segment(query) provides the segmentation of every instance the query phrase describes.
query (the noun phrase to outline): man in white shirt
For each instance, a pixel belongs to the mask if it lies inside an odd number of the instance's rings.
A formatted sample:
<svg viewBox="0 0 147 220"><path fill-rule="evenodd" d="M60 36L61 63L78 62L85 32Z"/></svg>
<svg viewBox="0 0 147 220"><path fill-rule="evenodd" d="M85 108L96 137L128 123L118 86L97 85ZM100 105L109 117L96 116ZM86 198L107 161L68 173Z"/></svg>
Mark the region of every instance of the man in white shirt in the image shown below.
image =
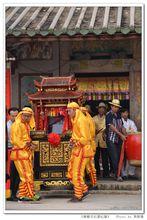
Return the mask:
<svg viewBox="0 0 147 220"><path fill-rule="evenodd" d="M127 134L137 132L137 128L134 122L133 120L132 122L132 120L128 118L129 114L128 110L126 109L122 109L121 111L121 115L123 123L124 128L125 126L126 132L127 133L129 133ZM122 175L123 179L135 179L135 167L131 165L130 166L127 160L125 162L124 160L124 165L122 171Z"/></svg>
<svg viewBox="0 0 147 220"><path fill-rule="evenodd" d="M17 116L19 111L18 110L16 107L13 107L8 110L9 118L11 118L7 121L7 125L8 139L8 148L11 149L12 147L11 143L10 142L10 131L12 124L15 120L16 116Z"/></svg>
<svg viewBox="0 0 147 220"><path fill-rule="evenodd" d="M17 201L16 193L17 193L19 182L20 182L19 175L15 166L14 161L10 161L10 171L9 169L10 175L10 181L11 197L7 200L13 201ZM19 112L18 108L14 107L13 107L8 110L9 117L10 119L8 120L6 125L7 129L7 139L8 137L7 142L8 152L9 156L11 153L12 145L10 141L10 130L12 125L15 121L15 119L17 116Z"/></svg>

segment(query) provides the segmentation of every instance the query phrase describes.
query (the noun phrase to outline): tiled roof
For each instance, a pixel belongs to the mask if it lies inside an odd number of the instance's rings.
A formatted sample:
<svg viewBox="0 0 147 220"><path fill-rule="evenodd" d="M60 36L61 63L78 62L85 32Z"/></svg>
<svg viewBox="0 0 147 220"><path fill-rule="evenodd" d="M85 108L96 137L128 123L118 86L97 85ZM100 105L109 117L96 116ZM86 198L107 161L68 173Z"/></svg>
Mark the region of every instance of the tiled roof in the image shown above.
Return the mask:
<svg viewBox="0 0 147 220"><path fill-rule="evenodd" d="M141 27L142 7L123 7L118 7L6 7L6 35L12 35L16 36L25 35L33 36L37 34L44 36L51 35L58 36L64 34L71 36L78 34L84 35L89 34L99 35L105 33L111 35L118 33L128 34L129 32L141 34Z"/></svg>

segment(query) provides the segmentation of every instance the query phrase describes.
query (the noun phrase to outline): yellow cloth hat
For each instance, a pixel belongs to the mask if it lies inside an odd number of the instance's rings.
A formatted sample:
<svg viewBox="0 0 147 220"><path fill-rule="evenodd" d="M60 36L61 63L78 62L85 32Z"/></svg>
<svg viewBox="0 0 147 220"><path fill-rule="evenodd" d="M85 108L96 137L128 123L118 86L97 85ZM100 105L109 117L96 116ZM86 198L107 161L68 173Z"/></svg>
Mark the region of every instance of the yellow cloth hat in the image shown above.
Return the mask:
<svg viewBox="0 0 147 220"><path fill-rule="evenodd" d="M33 129L35 128L35 124L34 113L32 109L28 107L24 107L22 110L22 111L19 112L15 120L17 122L21 122L21 120L22 114L26 113L27 114L31 114L31 118L29 124L30 128Z"/></svg>
<svg viewBox="0 0 147 220"><path fill-rule="evenodd" d="M22 110L23 113L32 114L33 115L34 114L32 109L28 107L24 107Z"/></svg>
<svg viewBox="0 0 147 220"><path fill-rule="evenodd" d="M70 102L72 103L68 103L67 108L79 109L79 105L75 102Z"/></svg>

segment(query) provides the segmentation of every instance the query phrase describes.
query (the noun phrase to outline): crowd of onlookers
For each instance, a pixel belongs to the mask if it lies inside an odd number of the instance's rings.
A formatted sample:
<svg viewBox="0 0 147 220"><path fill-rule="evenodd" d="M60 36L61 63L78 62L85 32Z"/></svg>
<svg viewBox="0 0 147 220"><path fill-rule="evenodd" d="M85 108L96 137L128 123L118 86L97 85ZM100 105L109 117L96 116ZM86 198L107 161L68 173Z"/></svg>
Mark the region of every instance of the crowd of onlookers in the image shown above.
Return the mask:
<svg viewBox="0 0 147 220"><path fill-rule="evenodd" d="M137 132L137 128L134 122L130 119L129 118L129 110L120 106L120 104L119 100L115 99L113 101L109 103L111 108L109 112L107 112L107 108L105 103L104 102L100 102L98 106L96 107L98 112L93 118L93 120L95 124L95 139L97 148L96 149L95 158L94 156L95 162L95 166L97 174L97 177L100 178L105 179L113 177L117 179L118 181L122 181L128 179L137 179L137 178L135 174L135 167L130 165L126 159L124 160L124 164L121 172L121 176L117 177L118 166L119 162L120 155L122 143L125 139L128 133ZM90 114L92 114L92 113L90 105L85 106Z"/></svg>

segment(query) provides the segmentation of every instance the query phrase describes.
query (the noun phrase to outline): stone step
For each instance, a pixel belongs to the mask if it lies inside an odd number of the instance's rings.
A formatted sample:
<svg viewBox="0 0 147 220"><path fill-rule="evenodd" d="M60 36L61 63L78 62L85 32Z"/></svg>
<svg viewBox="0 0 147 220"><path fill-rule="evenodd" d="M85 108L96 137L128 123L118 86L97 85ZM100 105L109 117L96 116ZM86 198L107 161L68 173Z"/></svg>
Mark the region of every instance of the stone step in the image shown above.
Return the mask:
<svg viewBox="0 0 147 220"><path fill-rule="evenodd" d="M48 197L52 198L56 197L59 198L57 197L63 198L61 197L66 198L67 196L67 198L72 196L74 192L72 191L74 190L51 190L49 191L40 191L39 194L42 198L48 198ZM117 195L116 194L118 195L120 194L127 195L136 195L141 194L141 190L135 191L137 190L130 190L132 191L128 190L91 190L90 189L89 194L93 195L91 194L107 194L111 195L109 194L115 195L113 194Z"/></svg>
<svg viewBox="0 0 147 220"><path fill-rule="evenodd" d="M134 181L132 180L120 182L114 181L109 181L101 180L103 181L98 181L97 184L97 190L127 190L136 191L141 190L141 181Z"/></svg>
<svg viewBox="0 0 147 220"><path fill-rule="evenodd" d="M140 194L141 192L141 181L122 181L124 182L110 181L103 180L97 182L97 186L93 191L89 186L89 190L90 194L96 194L94 193L101 194ZM44 197L55 197L57 196L62 197L71 196L73 193L73 188L69 189L64 189L60 187L61 188L55 188L48 190L43 190L39 191L39 194Z"/></svg>

